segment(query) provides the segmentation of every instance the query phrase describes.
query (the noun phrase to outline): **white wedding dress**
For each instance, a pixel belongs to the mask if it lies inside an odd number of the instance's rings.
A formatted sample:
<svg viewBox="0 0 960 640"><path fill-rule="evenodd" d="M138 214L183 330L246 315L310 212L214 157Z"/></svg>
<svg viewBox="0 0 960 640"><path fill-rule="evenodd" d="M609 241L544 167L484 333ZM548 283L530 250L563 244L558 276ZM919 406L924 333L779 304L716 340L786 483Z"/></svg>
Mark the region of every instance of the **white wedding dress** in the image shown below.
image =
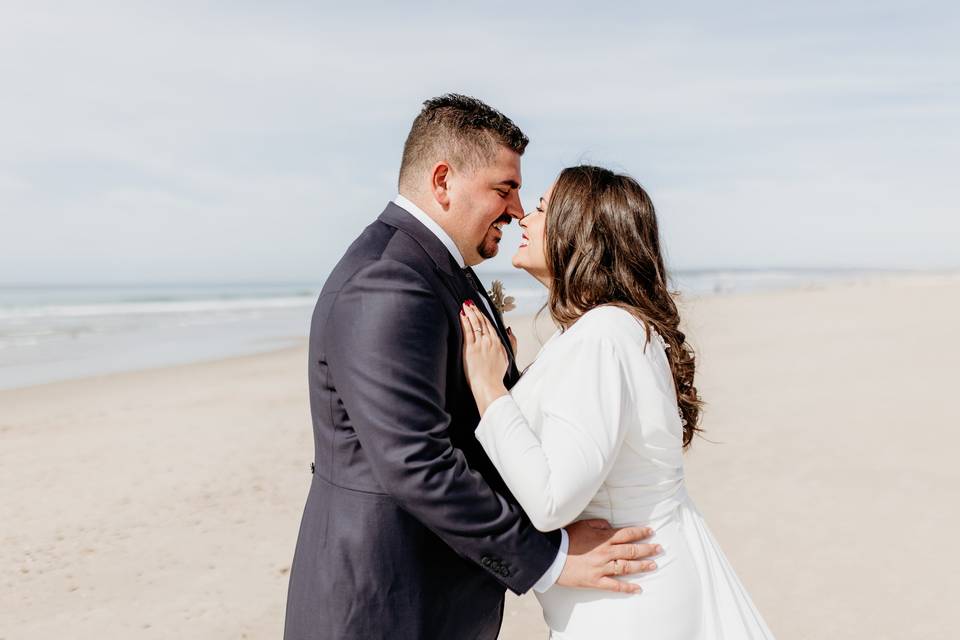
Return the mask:
<svg viewBox="0 0 960 640"><path fill-rule="evenodd" d="M554 334L509 394L492 403L482 417L476 436L532 521L541 530L554 530L581 519L604 518L614 526L647 525L656 531L650 541L663 546L655 571L626 578L643 586L640 594L625 594L555 586L538 596L553 640L745 640L774 638L685 490L682 451L682 427L664 341L655 333L647 344L644 327L624 309L607 306L588 311L566 332Z"/></svg>

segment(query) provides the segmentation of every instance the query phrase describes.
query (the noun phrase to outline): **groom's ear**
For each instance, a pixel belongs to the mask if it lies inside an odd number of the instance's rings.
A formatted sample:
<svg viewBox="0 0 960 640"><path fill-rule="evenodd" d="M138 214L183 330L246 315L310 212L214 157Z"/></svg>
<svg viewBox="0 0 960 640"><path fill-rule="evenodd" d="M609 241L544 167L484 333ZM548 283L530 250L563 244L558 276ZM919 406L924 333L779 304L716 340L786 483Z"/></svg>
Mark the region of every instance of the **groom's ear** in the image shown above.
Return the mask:
<svg viewBox="0 0 960 640"><path fill-rule="evenodd" d="M450 200L449 195L449 187L448 180L450 176L450 166L444 161L440 161L434 165L431 175L431 191L436 201L445 209L449 207Z"/></svg>

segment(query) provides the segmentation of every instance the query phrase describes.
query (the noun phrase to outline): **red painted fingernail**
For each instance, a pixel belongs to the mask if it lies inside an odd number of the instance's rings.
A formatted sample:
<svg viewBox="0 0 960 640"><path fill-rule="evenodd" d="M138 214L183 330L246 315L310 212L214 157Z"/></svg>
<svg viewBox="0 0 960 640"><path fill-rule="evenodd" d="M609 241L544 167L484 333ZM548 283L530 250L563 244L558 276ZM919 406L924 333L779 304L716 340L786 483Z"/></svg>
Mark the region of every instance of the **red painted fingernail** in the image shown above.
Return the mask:
<svg viewBox="0 0 960 640"><path fill-rule="evenodd" d="M461 309L460 311L460 315L463 316L467 315L464 313L466 312Z"/></svg>
<svg viewBox="0 0 960 640"><path fill-rule="evenodd" d="M474 306L474 302L471 300L467 300L466 303L469 306Z"/></svg>

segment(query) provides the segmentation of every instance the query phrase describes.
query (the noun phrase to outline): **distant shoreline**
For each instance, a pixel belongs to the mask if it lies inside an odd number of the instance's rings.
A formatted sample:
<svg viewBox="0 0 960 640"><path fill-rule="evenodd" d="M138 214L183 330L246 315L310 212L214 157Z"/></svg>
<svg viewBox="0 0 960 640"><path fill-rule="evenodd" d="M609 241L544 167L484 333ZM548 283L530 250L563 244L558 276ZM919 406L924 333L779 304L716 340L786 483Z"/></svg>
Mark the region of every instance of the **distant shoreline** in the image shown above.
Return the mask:
<svg viewBox="0 0 960 640"><path fill-rule="evenodd" d="M161 299L144 299L144 293L156 293L157 287L127 288L124 299L87 300L82 297L44 305L43 294L19 296L32 304L13 305L0 287L0 389L15 389L67 380L217 360L285 349L306 339L316 294L291 296L291 287L303 287L300 283L275 289L261 286L249 290L237 285L176 285ZM824 275L807 279L782 272L739 272L717 271L686 273L687 278L703 277L699 282L688 283L682 292L684 301L713 296L756 295L860 285L891 280L938 280L959 277L959 272L851 271L807 271ZM487 283L504 277L506 294L518 297L518 308L510 317L511 322L535 315L546 300L546 291L524 273L480 274ZM187 289L207 293L207 297L177 297L177 293Z"/></svg>

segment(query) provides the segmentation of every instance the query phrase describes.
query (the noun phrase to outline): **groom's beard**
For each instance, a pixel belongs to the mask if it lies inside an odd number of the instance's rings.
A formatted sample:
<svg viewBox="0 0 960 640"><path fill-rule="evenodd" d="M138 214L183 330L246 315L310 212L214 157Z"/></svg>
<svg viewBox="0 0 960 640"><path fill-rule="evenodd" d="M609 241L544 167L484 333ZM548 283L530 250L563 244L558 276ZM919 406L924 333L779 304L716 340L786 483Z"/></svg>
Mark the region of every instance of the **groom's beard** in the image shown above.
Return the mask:
<svg viewBox="0 0 960 640"><path fill-rule="evenodd" d="M491 225L482 243L477 246L477 252L484 260L489 259L497 255L499 248L499 243L502 237L502 232L497 230ZM504 214L493 223L504 223L504 226L509 225L512 218L508 215Z"/></svg>
<svg viewBox="0 0 960 640"><path fill-rule="evenodd" d="M484 243L477 247L477 252L484 260L489 259L497 255L499 248L499 241L492 239L485 239Z"/></svg>

